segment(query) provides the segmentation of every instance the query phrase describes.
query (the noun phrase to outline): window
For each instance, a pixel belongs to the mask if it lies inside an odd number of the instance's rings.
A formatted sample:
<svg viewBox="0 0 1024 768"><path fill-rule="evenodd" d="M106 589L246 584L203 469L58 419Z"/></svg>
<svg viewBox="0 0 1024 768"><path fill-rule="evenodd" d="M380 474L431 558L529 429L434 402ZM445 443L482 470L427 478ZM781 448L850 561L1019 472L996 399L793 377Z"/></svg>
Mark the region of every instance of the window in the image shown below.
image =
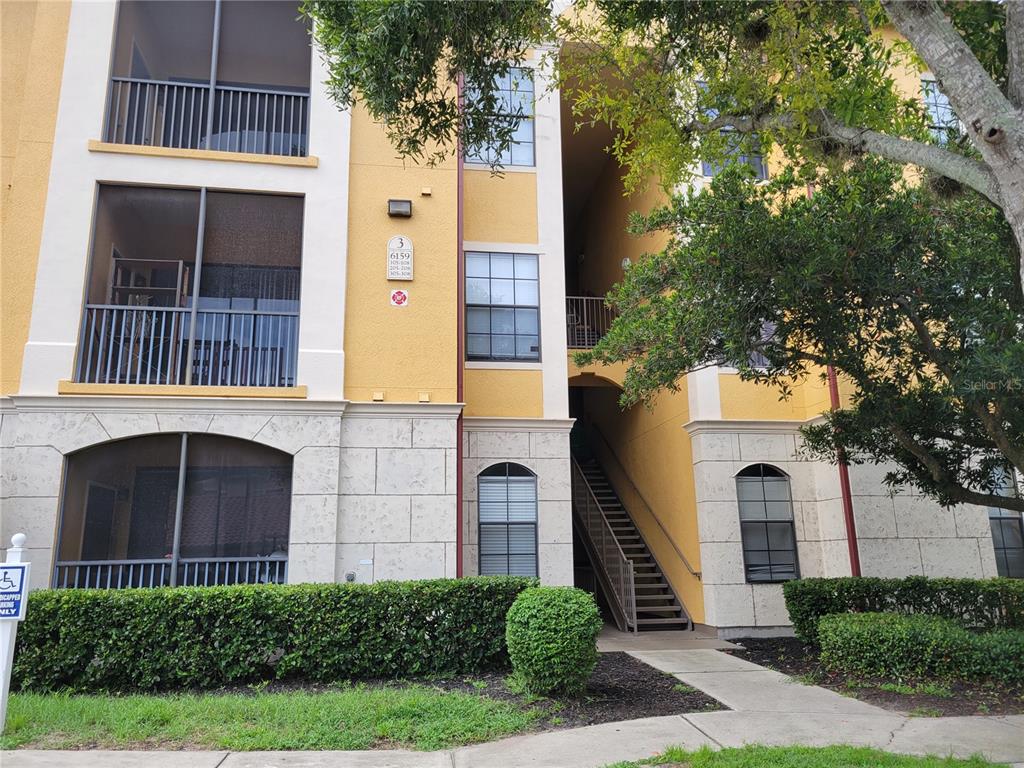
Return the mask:
<svg viewBox="0 0 1024 768"><path fill-rule="evenodd" d="M988 514L993 540L998 575L1002 577L1024 578L1024 515L1020 512L997 507L989 507ZM1016 484L1012 473L1008 471L1001 472L1002 481L996 491L998 495L1012 497L1017 495Z"/></svg>
<svg viewBox="0 0 1024 768"><path fill-rule="evenodd" d="M514 121L515 128L511 145L499 153L497 146L476 145L467 148L465 161L506 166L530 167L535 165L534 100L533 76L531 69L515 67L495 81L493 91L498 98L499 110L493 119ZM472 102L479 91L472 85L466 88L466 98Z"/></svg>
<svg viewBox="0 0 1024 768"><path fill-rule="evenodd" d="M751 583L790 581L799 576L792 502L788 477L778 469L764 464L756 464L742 470L736 477L746 580Z"/></svg>
<svg viewBox="0 0 1024 768"><path fill-rule="evenodd" d="M501 360L538 361L540 356L539 335L539 312L538 255L532 254L466 252L466 347L468 360Z"/></svg>
<svg viewBox="0 0 1024 768"><path fill-rule="evenodd" d="M923 78L921 82L922 92L922 98L929 117L929 129L938 143L944 145L952 138L954 139L962 133L961 125L959 120L953 111L948 99L942 92L937 81Z"/></svg>
<svg viewBox="0 0 1024 768"><path fill-rule="evenodd" d="M736 162L747 165L753 170L756 179L765 181L768 177L767 169L762 157L759 153L743 154L741 147L742 136L731 129L724 129L720 132L726 137L728 159L725 164L702 161L702 174L706 177L713 177L720 173L726 165ZM756 146L759 138L755 135L750 136L749 141Z"/></svg>
<svg viewBox="0 0 1024 768"><path fill-rule="evenodd" d="M279 582L285 581L289 537L292 457L257 443L208 434L159 434L106 443L72 454L67 461L54 587L134 587Z"/></svg>
<svg viewBox="0 0 1024 768"><path fill-rule="evenodd" d="M537 542L537 478L526 468L518 464L502 463L486 468L478 477L479 545L479 574L484 575L511 575L536 577L538 573Z"/></svg>

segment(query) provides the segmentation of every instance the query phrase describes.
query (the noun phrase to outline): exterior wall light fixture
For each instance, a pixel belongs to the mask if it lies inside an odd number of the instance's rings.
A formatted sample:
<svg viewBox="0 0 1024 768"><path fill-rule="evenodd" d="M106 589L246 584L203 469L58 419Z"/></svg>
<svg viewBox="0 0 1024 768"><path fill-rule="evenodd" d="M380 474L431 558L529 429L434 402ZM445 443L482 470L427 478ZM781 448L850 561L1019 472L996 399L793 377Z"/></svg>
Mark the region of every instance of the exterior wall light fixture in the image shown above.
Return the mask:
<svg viewBox="0 0 1024 768"><path fill-rule="evenodd" d="M402 217L407 218L412 216L412 205L411 200L388 199L388 213L389 217Z"/></svg>

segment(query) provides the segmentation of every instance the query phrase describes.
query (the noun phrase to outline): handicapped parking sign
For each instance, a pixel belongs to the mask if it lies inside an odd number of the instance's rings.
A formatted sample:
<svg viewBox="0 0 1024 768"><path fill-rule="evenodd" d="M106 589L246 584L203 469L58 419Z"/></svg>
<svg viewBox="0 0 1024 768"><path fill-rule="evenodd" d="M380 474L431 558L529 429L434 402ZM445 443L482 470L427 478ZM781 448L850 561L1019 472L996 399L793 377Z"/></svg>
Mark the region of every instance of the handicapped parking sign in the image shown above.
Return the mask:
<svg viewBox="0 0 1024 768"><path fill-rule="evenodd" d="M27 600L27 588L29 563L12 564L8 563L0 563L0 620L9 620L20 621L24 619Z"/></svg>

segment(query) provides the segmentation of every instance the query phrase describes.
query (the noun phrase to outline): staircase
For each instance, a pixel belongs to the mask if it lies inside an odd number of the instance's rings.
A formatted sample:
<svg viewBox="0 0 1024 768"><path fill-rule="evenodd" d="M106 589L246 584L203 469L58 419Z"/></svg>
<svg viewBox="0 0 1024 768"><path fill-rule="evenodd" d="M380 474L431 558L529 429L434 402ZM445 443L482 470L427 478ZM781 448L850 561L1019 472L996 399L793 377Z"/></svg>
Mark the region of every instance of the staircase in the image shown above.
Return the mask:
<svg viewBox="0 0 1024 768"><path fill-rule="evenodd" d="M618 602L612 608L621 629L636 631L643 629L682 629L693 628L690 619L636 526L613 488L600 464L594 458L573 459L573 494L574 522L586 544L610 602Z"/></svg>

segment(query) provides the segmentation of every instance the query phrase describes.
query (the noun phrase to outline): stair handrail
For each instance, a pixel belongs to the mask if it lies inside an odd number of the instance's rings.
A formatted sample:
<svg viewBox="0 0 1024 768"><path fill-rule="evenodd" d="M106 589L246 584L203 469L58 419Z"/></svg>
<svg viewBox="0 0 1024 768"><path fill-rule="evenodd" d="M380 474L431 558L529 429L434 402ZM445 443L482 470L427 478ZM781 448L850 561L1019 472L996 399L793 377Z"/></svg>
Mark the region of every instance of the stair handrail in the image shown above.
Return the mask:
<svg viewBox="0 0 1024 768"><path fill-rule="evenodd" d="M574 492L574 502L579 513L581 501L584 507L582 511L587 534L600 555L600 566L604 571L611 589L612 594L624 616L627 630L632 627L635 632L638 628L637 617L635 571L632 561L627 558L618 541L602 508L575 457L571 457Z"/></svg>
<svg viewBox="0 0 1024 768"><path fill-rule="evenodd" d="M622 476L629 485L636 496L646 508L690 574L702 581L701 571L694 569L686 556L678 546L673 538L669 533L652 506L645 498L640 490L632 480L614 449L596 424L589 422L588 426L598 437L612 460L616 465Z"/></svg>

